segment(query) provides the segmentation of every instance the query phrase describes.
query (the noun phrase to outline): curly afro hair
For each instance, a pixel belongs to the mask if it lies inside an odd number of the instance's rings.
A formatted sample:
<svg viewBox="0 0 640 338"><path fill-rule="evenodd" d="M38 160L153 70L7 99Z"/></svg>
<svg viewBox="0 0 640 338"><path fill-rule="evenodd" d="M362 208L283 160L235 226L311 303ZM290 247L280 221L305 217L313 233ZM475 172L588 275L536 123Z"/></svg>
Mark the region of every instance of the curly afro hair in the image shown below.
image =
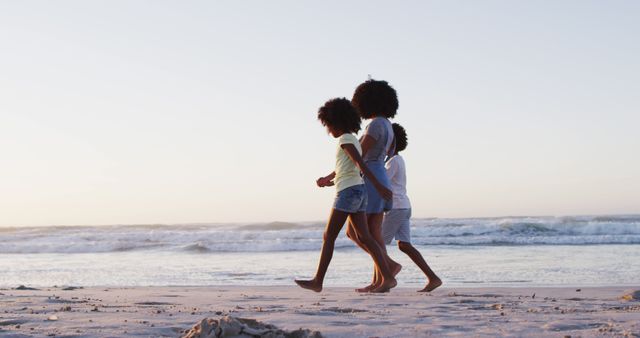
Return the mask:
<svg viewBox="0 0 640 338"><path fill-rule="evenodd" d="M393 123L392 126L395 137L396 147L396 152L399 152L405 150L408 144L408 141L406 131L401 125L397 123Z"/></svg>
<svg viewBox="0 0 640 338"><path fill-rule="evenodd" d="M352 99L352 103L362 118L367 119L380 115L389 118L393 118L396 114L399 105L396 90L385 81L381 81L370 79L357 86Z"/></svg>
<svg viewBox="0 0 640 338"><path fill-rule="evenodd" d="M346 133L357 133L361 128L361 119L356 110L348 99L344 98L335 98L326 102L318 111L318 118L324 126L329 126Z"/></svg>

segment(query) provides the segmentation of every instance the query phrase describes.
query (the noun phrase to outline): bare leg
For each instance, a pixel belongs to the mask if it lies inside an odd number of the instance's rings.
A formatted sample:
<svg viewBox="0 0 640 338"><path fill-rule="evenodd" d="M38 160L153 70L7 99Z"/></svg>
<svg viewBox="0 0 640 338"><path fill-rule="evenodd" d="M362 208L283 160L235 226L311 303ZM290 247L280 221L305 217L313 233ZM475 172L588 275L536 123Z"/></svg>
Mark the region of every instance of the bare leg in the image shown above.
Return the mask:
<svg viewBox="0 0 640 338"><path fill-rule="evenodd" d="M323 282L329 265L331 261L333 254L335 242L347 218L348 213L333 209L326 227L323 238L323 245L321 251L320 259L315 277L311 280L295 280L296 283L303 288L312 290L316 292L320 292L323 286Z"/></svg>
<svg viewBox="0 0 640 338"><path fill-rule="evenodd" d="M418 250L409 243L400 241L399 240L398 245L399 249L410 257L415 264L424 272L428 279L426 286L417 292L430 292L442 285L442 281L433 271L428 265Z"/></svg>
<svg viewBox="0 0 640 338"><path fill-rule="evenodd" d="M367 214L367 222L370 233L376 241L382 250L386 261L394 277L401 271L402 267L401 265L393 260L387 255L386 248L382 235L382 229L383 213L377 213L375 214ZM358 292L368 292L377 288L380 286L382 280L380 272L375 265L371 284L365 287L357 289Z"/></svg>
<svg viewBox="0 0 640 338"><path fill-rule="evenodd" d="M383 251L388 264L394 276L395 276L401 271L402 267L401 265L389 257L387 253L386 248L382 234L383 213L379 213L375 214L369 214L367 220L370 231L372 235L376 241Z"/></svg>
<svg viewBox="0 0 640 338"><path fill-rule="evenodd" d="M365 251L367 251L367 249L358 238L356 229L350 219L347 226L346 235L346 236L352 240L356 245Z"/></svg>
<svg viewBox="0 0 640 338"><path fill-rule="evenodd" d="M354 243L366 252L371 255L371 253L362 243L359 239L357 233L356 229L350 220L346 232L347 237L351 239ZM372 281L369 285L362 288L357 288L356 291L359 292L370 292L378 283L379 276L377 268L374 263L373 270L373 277Z"/></svg>
<svg viewBox="0 0 640 338"><path fill-rule="evenodd" d="M396 281L388 266L384 253L373 237L369 232L367 225L365 213L360 212L355 214L351 214L350 217L351 223L356 231L358 238L370 254L376 267L380 273L380 284L375 288L370 291L374 292L386 292L397 285Z"/></svg>

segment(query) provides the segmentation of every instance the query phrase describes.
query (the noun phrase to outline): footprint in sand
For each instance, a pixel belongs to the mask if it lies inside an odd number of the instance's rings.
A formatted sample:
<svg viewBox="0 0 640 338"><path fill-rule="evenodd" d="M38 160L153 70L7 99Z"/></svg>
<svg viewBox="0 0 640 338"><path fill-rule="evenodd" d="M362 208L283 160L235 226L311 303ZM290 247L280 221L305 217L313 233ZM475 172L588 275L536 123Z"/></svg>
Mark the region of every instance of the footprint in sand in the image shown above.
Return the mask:
<svg viewBox="0 0 640 338"><path fill-rule="evenodd" d="M330 308L325 308L320 311L324 311L327 312L344 313L357 313L368 312L368 310L358 309L348 308L332 307L328 307Z"/></svg>
<svg viewBox="0 0 640 338"><path fill-rule="evenodd" d="M172 303L166 302L156 302L151 301L147 302L142 302L134 303L134 305L145 306L155 306L172 305L181 305L179 304Z"/></svg>

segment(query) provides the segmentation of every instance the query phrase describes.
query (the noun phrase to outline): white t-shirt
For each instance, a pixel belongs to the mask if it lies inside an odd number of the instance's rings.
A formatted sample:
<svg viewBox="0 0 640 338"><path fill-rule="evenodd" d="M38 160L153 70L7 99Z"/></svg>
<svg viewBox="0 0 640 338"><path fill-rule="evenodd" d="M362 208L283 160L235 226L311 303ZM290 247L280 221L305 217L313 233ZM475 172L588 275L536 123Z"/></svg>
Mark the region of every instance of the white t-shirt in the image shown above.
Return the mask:
<svg viewBox="0 0 640 338"><path fill-rule="evenodd" d="M357 150L359 154L362 154L361 146L356 137L352 134L345 133L338 138L338 144L336 156L336 162L334 183L338 192L353 185L365 184L360 174L360 171L356 164L351 159L346 152L341 146L345 144L353 144Z"/></svg>
<svg viewBox="0 0 640 338"><path fill-rule="evenodd" d="M411 207L410 201L407 195L406 186L406 173L404 159L398 154L387 161L385 165L386 171L391 185L391 189L393 193L393 209L410 209Z"/></svg>

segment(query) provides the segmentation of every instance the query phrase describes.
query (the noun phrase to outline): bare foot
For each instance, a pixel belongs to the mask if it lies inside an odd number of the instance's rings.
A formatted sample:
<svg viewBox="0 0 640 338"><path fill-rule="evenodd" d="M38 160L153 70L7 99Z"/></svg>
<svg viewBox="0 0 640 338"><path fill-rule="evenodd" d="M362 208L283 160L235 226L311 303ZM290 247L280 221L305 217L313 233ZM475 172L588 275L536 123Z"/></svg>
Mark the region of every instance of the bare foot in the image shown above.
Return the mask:
<svg viewBox="0 0 640 338"><path fill-rule="evenodd" d="M301 287L305 289L308 289L317 292L321 292L322 290L322 284L318 284L315 280L295 280L295 283L299 285Z"/></svg>
<svg viewBox="0 0 640 338"><path fill-rule="evenodd" d="M361 288L357 288L356 291L356 292L365 293L370 292L377 287L377 283L376 282L372 282L371 284L365 287Z"/></svg>
<svg viewBox="0 0 640 338"><path fill-rule="evenodd" d="M390 266L392 273L393 276L395 277L402 269L402 265L398 263L394 264L396 265Z"/></svg>
<svg viewBox="0 0 640 338"><path fill-rule="evenodd" d="M416 292L430 292L442 285L442 281L438 278L436 278L434 279L429 281L427 285L422 289Z"/></svg>
<svg viewBox="0 0 640 338"><path fill-rule="evenodd" d="M378 287L370 291L373 293L383 293L387 292L398 284L394 277L393 279L383 281Z"/></svg>

